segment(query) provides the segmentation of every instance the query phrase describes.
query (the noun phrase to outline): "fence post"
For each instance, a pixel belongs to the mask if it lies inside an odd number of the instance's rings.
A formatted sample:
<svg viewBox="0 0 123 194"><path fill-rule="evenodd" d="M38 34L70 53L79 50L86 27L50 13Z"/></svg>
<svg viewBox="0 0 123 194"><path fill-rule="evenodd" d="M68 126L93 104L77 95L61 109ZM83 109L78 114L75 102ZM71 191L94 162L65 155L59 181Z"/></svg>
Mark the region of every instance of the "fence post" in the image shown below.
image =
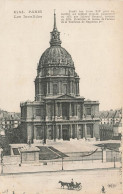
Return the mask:
<svg viewBox="0 0 123 194"><path fill-rule="evenodd" d="M104 148L102 148L102 163L105 162L106 162L106 149Z"/></svg>
<svg viewBox="0 0 123 194"><path fill-rule="evenodd" d="M63 169L63 156L62 158L62 171Z"/></svg>
<svg viewBox="0 0 123 194"><path fill-rule="evenodd" d="M114 159L114 169L116 167L115 164L115 156Z"/></svg>
<svg viewBox="0 0 123 194"><path fill-rule="evenodd" d="M103 147L102 149L102 164L103 162Z"/></svg>
<svg viewBox="0 0 123 194"><path fill-rule="evenodd" d="M0 159L1 161L0 160L1 166L1 174L3 174L3 149L1 147L0 152Z"/></svg>

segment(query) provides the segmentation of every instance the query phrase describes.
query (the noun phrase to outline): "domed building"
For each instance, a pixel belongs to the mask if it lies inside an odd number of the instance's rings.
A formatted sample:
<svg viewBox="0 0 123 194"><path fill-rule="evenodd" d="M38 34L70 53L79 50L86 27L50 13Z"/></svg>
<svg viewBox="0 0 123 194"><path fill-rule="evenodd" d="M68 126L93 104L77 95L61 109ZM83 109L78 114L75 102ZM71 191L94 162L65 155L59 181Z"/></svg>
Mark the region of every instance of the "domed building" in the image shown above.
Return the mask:
<svg viewBox="0 0 123 194"><path fill-rule="evenodd" d="M56 24L56 14L54 14L54 25L53 30L51 33L50 47L45 50L40 59L37 70L37 75L35 81L35 101L31 102L27 102L21 103L21 124L23 132L24 141L26 142L30 139L32 143L39 142L45 143L52 140L54 141L65 140L88 138L95 138L99 139L99 102L97 101L84 100L84 97L81 97L79 93L79 81L80 79L78 75L75 71L74 63L70 54L61 46L60 33L57 29Z"/></svg>

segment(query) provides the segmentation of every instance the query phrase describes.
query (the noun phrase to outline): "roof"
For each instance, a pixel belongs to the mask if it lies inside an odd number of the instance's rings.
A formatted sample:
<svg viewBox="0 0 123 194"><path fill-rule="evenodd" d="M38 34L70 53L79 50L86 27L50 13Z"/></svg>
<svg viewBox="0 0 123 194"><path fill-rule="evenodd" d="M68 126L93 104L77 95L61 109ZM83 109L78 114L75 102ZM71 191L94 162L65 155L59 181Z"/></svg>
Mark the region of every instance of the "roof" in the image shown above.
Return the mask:
<svg viewBox="0 0 123 194"><path fill-rule="evenodd" d="M109 118L113 118L115 115L115 111L111 110L110 112L109 110L109 113L107 117Z"/></svg>
<svg viewBox="0 0 123 194"><path fill-rule="evenodd" d="M65 66L74 67L74 63L71 56L63 47L59 46L52 46L48 48L47 48L42 55L39 62L39 66L38 68L42 67L53 66L55 65L57 67L61 66Z"/></svg>
<svg viewBox="0 0 123 194"><path fill-rule="evenodd" d="M21 117L20 113L11 112L3 111L5 110L0 110L0 120L4 120L2 119L9 120L20 120L20 116Z"/></svg>
<svg viewBox="0 0 123 194"><path fill-rule="evenodd" d="M99 114L100 116L98 117L103 118L109 118L107 119L114 118L121 118L122 116L122 109L119 109L113 110L112 109L108 111L100 111Z"/></svg>
<svg viewBox="0 0 123 194"><path fill-rule="evenodd" d="M92 104L99 104L99 101L94 101L87 99L89 100L85 100L84 103L85 105Z"/></svg>
<svg viewBox="0 0 123 194"><path fill-rule="evenodd" d="M99 113L99 117L102 118L107 118L108 114L109 114L108 111L100 111Z"/></svg>
<svg viewBox="0 0 123 194"><path fill-rule="evenodd" d="M74 67L74 63L70 54L62 47L61 46L60 33L57 29L56 24L56 15L54 12L54 24L53 31L51 33L50 47L45 50L41 57L39 61L39 64L38 69L40 69L42 67L50 66L50 67L55 65L56 67L63 66ZM59 74L58 71L57 74ZM45 73L46 75L46 70ZM52 74L51 71L50 73Z"/></svg>
<svg viewBox="0 0 123 194"><path fill-rule="evenodd" d="M122 117L122 109L118 109L120 110L116 110L114 118L118 118Z"/></svg>

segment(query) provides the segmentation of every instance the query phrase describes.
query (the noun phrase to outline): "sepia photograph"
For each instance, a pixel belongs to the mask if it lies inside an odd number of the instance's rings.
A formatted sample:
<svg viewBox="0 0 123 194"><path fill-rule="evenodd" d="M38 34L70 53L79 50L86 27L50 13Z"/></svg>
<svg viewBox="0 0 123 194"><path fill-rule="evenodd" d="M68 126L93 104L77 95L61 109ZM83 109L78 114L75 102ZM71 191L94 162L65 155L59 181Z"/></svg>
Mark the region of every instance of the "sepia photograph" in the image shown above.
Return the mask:
<svg viewBox="0 0 123 194"><path fill-rule="evenodd" d="M52 0L28 0L0 0L0 39L0 108L0 194L85 194L99 194L103 193L110 194L122 194L122 129L123 79L123 35L123 1L107 0L102 1L76 0Z"/></svg>

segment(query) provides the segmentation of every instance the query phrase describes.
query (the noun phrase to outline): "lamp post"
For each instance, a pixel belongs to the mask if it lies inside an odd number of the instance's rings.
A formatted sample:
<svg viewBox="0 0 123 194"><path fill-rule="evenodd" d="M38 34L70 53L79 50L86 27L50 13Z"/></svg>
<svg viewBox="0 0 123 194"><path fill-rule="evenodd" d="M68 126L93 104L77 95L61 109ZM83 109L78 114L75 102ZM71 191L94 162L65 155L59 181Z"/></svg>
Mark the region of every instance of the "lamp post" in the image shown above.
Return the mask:
<svg viewBox="0 0 123 194"><path fill-rule="evenodd" d="M63 167L63 160L64 158L62 156L62 170L64 170Z"/></svg>
<svg viewBox="0 0 123 194"><path fill-rule="evenodd" d="M102 164L103 162L103 149L105 148L101 148L102 150Z"/></svg>

